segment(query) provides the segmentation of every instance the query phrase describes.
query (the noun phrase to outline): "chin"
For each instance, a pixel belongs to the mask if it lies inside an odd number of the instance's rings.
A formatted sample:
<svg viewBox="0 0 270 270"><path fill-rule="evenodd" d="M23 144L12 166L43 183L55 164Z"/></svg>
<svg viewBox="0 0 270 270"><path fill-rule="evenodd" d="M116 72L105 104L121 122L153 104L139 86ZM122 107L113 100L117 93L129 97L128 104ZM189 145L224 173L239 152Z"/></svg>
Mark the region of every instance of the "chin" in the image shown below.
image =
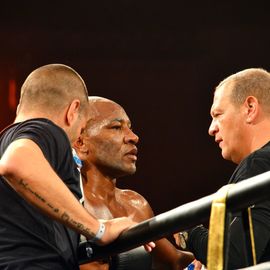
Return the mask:
<svg viewBox="0 0 270 270"><path fill-rule="evenodd" d="M118 168L117 172L116 170L115 173L115 177L123 177L127 176L132 175L136 172L136 167L121 167L123 168Z"/></svg>
<svg viewBox="0 0 270 270"><path fill-rule="evenodd" d="M136 171L136 167L135 166L133 167L127 168L126 173L130 175L134 174Z"/></svg>
<svg viewBox="0 0 270 270"><path fill-rule="evenodd" d="M227 153L222 152L222 155L223 159L230 161L232 161L232 160L231 156Z"/></svg>

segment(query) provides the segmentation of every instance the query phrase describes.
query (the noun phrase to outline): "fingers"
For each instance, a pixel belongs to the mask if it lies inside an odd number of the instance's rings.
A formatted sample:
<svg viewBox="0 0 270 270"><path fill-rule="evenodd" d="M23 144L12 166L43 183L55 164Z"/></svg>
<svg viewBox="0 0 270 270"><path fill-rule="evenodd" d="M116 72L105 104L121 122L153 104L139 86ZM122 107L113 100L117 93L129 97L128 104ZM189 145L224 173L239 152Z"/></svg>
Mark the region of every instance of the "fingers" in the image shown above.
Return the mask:
<svg viewBox="0 0 270 270"><path fill-rule="evenodd" d="M122 232L127 230L137 224L138 223L134 222L129 218L123 217L119 217L121 218L115 218L110 220L104 221L106 220L98 220L104 223L106 227L105 232L105 236L101 239L102 241L98 244L104 245L109 243L115 240ZM147 252L150 252L155 248L156 244L152 241L144 245L144 247Z"/></svg>
<svg viewBox="0 0 270 270"><path fill-rule="evenodd" d="M192 262L194 266L194 270L201 270L205 269L201 263L200 261L196 260L195 260Z"/></svg>
<svg viewBox="0 0 270 270"><path fill-rule="evenodd" d="M101 245L105 245L110 243L120 236L119 235L122 233L122 232L127 230L136 224L135 222L134 222L130 219L126 217L119 217L121 218L116 218L109 220L98 220L101 222L105 224L105 231L104 235L101 240L98 244Z"/></svg>
<svg viewBox="0 0 270 270"><path fill-rule="evenodd" d="M155 247L157 245L153 242L150 242L146 244L145 243L144 247L147 252L151 252Z"/></svg>

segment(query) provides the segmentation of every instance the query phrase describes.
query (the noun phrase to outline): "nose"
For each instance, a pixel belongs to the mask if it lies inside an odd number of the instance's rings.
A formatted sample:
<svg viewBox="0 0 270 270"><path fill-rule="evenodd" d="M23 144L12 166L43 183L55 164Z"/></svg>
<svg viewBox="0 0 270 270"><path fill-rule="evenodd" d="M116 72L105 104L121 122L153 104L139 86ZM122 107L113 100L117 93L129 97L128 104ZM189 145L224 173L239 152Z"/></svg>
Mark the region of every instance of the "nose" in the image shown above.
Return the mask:
<svg viewBox="0 0 270 270"><path fill-rule="evenodd" d="M218 128L216 121L213 119L211 122L211 123L208 130L208 134L211 136L215 136L216 132L217 134Z"/></svg>
<svg viewBox="0 0 270 270"><path fill-rule="evenodd" d="M124 137L124 142L126 143L130 143L134 144L134 145L138 143L139 139L139 137L130 129L128 129L128 130Z"/></svg>

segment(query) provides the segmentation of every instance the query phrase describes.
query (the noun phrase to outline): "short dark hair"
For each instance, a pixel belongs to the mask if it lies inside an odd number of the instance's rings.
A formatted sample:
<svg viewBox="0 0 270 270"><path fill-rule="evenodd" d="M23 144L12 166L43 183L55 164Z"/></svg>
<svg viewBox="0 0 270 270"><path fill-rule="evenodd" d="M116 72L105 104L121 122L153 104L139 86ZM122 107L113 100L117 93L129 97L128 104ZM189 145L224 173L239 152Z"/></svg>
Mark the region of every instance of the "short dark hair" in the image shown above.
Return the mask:
<svg viewBox="0 0 270 270"><path fill-rule="evenodd" d="M87 108L88 104L88 92L85 84L82 78L75 70L68 66L61 64L49 64L35 69L27 78L21 88L20 109L29 110L37 109L54 111L62 108L75 99L79 99L81 103L81 109Z"/></svg>

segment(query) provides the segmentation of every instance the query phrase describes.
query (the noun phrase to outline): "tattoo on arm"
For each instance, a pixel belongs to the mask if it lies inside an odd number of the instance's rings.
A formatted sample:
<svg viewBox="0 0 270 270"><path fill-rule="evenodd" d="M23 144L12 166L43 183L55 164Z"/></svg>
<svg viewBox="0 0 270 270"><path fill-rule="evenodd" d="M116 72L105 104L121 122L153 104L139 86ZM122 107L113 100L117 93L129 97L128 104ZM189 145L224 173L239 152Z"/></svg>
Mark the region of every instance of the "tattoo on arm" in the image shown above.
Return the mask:
<svg viewBox="0 0 270 270"><path fill-rule="evenodd" d="M83 234L88 237L92 238L95 237L95 234L88 228L83 225L83 224L76 221L69 216L68 213L64 212L61 216L62 220L71 224L76 228ZM51 203L47 202L45 198L44 198L39 194L36 191L32 190L28 183L27 183L22 179L19 180L19 185L20 185L26 190L30 192L38 199L49 207L53 212L58 213L59 213L59 209L54 207Z"/></svg>
<svg viewBox="0 0 270 270"><path fill-rule="evenodd" d="M19 186L20 184L23 188L31 193L38 199L42 202L46 204L53 212L58 213L59 211L59 209L54 207L51 203L47 202L45 198L44 198L39 194L35 191L31 189L31 186L30 188L28 183L27 183L22 179L19 180Z"/></svg>
<svg viewBox="0 0 270 270"><path fill-rule="evenodd" d="M69 213L64 212L61 217L63 220L72 224L86 236L89 237L90 235L90 238L94 238L95 236L95 235L90 229L86 227L81 223L78 222L71 218L70 217L68 214Z"/></svg>

